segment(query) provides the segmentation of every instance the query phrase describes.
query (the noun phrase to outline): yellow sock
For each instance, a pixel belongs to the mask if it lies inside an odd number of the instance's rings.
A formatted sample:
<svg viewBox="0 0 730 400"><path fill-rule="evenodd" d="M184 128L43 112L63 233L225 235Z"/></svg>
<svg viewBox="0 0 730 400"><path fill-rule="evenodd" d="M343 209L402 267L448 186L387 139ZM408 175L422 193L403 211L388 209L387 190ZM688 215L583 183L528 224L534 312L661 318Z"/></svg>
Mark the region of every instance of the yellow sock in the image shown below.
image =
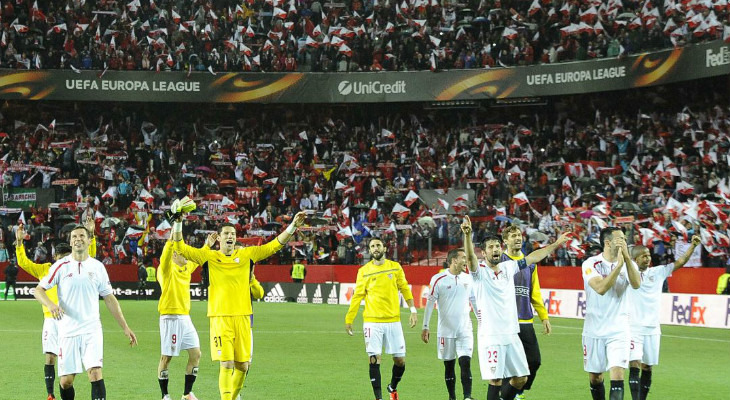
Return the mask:
<svg viewBox="0 0 730 400"><path fill-rule="evenodd" d="M221 400L232 400L236 398L233 394L234 390L233 373L234 369L225 368L221 366L219 372L219 388Z"/></svg>
<svg viewBox="0 0 730 400"><path fill-rule="evenodd" d="M233 385L234 389L232 397L234 400L238 396L242 389L245 381L246 376L245 372L238 369L234 369L233 374L233 379L232 377Z"/></svg>

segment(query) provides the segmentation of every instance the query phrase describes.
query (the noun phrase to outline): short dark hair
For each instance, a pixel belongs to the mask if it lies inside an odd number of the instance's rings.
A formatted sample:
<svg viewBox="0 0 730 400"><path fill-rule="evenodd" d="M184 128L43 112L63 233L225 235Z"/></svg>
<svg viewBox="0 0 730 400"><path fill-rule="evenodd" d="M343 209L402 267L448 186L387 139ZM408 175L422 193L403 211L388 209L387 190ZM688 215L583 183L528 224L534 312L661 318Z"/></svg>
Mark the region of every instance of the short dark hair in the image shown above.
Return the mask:
<svg viewBox="0 0 730 400"><path fill-rule="evenodd" d="M385 244L383 240L381 238L377 237L372 237L368 242L368 246L369 248L370 243L376 240L381 242L383 245Z"/></svg>
<svg viewBox="0 0 730 400"><path fill-rule="evenodd" d="M449 251L447 255L447 259L446 264L447 262L447 267L450 266L453 259L457 257L459 253L464 252L466 251L462 248L457 248Z"/></svg>
<svg viewBox="0 0 730 400"><path fill-rule="evenodd" d="M602 247L605 247L605 241L610 239L615 231L621 230L617 227L605 227L607 228L603 228L600 232L600 243Z"/></svg>
<svg viewBox="0 0 730 400"><path fill-rule="evenodd" d="M231 227L235 230L236 230L235 225L229 222L224 222L226 223L222 223L218 226L217 233L220 234L222 233L223 228L227 227Z"/></svg>
<svg viewBox="0 0 730 400"><path fill-rule="evenodd" d="M76 224L69 232L69 234L74 231L77 230L82 229L86 232L87 236L90 236L90 232L86 228L85 226L80 224Z"/></svg>
<svg viewBox="0 0 730 400"><path fill-rule="evenodd" d="M501 237L497 235L492 233L488 233L484 239L482 243L483 247L486 248L486 246L487 242L492 241L498 241L501 246L503 242Z"/></svg>
<svg viewBox="0 0 730 400"><path fill-rule="evenodd" d="M55 252L57 255L60 254L68 254L72 252L72 248L69 244L64 242L61 242L55 245Z"/></svg>

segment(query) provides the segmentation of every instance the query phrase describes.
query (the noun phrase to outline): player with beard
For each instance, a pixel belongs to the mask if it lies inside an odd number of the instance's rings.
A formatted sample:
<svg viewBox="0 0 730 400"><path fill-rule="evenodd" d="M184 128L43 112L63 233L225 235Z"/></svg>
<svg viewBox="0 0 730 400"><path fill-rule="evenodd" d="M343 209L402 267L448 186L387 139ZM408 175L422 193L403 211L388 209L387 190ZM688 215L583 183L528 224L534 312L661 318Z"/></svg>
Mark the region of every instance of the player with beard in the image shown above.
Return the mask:
<svg viewBox="0 0 730 400"><path fill-rule="evenodd" d="M696 247L701 244L700 236L692 236L690 248L673 263L651 267L651 254L649 249L641 245L634 246L631 250L631 256L638 266L641 279L641 284L638 290L629 290L631 343L630 350L630 364L629 383L631 394L633 400L643 400L647 398L651 386L652 366L658 365L661 333L659 317L660 313L663 282L674 272L683 267L689 260Z"/></svg>
<svg viewBox="0 0 730 400"><path fill-rule="evenodd" d="M188 260L201 265L208 261L210 281L208 309L208 316L210 320L210 344L212 361L220 361L219 378L219 389L222 400L234 400L242 390L251 359L253 348L251 325L252 312L251 297L251 265L269 257L278 251L289 241L306 217L305 212L300 212L295 215L291 224L273 240L261 246L253 246L236 249L237 235L235 226L229 222L221 224L211 238L211 242L218 241L219 251L204 247L199 249L186 245L178 234L182 231L181 217L184 212L194 209L194 203L188 197L176 201L170 206L174 222L172 228L174 245L173 250L178 252Z"/></svg>
<svg viewBox="0 0 730 400"><path fill-rule="evenodd" d="M516 400L524 399L523 391L530 390L535 379L538 370L541 364L541 358L539 346L533 323L534 318L533 307L541 320L544 334L549 335L552 330L547 311L542 300L538 275L536 264L530 264L514 276L520 332L519 335L524 347L530 372L528 379L523 388L518 393ZM501 261L513 260L517 261L526 257L522 250L523 238L522 232L518 226L512 225L502 229L502 239L506 246Z"/></svg>
<svg viewBox="0 0 730 400"><path fill-rule="evenodd" d="M413 297L401 265L385 258L385 248L382 239L374 238L369 241L370 261L358 270L356 285L345 320L347 334L353 336L352 325L364 298L365 304L363 315L363 327L366 349L369 359L369 370L370 378L376 400L382 400L381 376L380 371L381 356L384 346L386 353L393 356L392 378L387 388L391 400L398 400L397 386L404 374L406 348L400 318L400 305L399 292L402 294L411 311L409 322L411 328L415 327L417 320L417 311L414 305Z"/></svg>
<svg viewBox="0 0 730 400"><path fill-rule="evenodd" d="M481 264L477 259L472 241L472 227L467 215L461 225L469 269L474 279L478 320L478 350L482 379L490 381L486 400L497 400L501 398L505 400L512 400L528 380L529 370L523 345L518 335L520 330L517 315L514 281L514 276L529 265L539 262L569 240L570 233L563 233L556 242L533 252L518 261L510 260L500 262L502 254L501 239L495 235L488 235L484 242L485 258ZM502 381L506 378L511 378L505 386Z"/></svg>

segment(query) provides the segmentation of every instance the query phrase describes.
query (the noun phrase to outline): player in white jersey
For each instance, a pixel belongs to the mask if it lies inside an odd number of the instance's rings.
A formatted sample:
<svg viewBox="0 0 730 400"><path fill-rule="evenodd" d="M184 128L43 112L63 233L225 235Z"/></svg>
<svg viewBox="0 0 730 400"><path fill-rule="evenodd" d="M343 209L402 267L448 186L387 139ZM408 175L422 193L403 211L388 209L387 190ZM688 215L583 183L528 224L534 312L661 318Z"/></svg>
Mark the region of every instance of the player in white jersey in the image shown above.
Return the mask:
<svg viewBox="0 0 730 400"><path fill-rule="evenodd" d="M103 264L89 256L88 248L90 239L87 229L83 226L79 225L70 232L70 243L73 253L57 261L50 269L48 275L43 278L35 290L34 295L51 313L58 322L59 354L60 395L62 400L73 400L75 396L73 382L76 374L87 371L91 385L91 400L106 400L106 391L102 375L103 353L103 340L99 309L99 295L103 298L105 304L130 341L130 345L136 345L137 338L126 322L118 302L113 294L107 273ZM53 303L45 292L54 286L58 287L58 304Z"/></svg>
<svg viewBox="0 0 730 400"><path fill-rule="evenodd" d="M603 373L609 371L611 383L610 400L622 400L624 393L624 376L629 360L630 333L629 326L629 303L628 294L629 286L636 290L640 284L640 277L637 267L631 262L624 234L618 227L608 227L601 230L600 239L604 251L600 254L589 258L581 264L586 296L586 311L582 338L584 361L584 369L589 375L591 396L595 400L605 400L605 393Z"/></svg>
<svg viewBox="0 0 730 400"><path fill-rule="evenodd" d="M467 216L461 226L469 269L473 277L477 299L478 333L478 349L482 379L489 380L487 400L506 400L512 400L528 380L529 370L523 345L518 335L520 330L517 314L514 275L531 264L536 264L569 240L569 233L562 234L555 243L533 252L522 259L500 262L502 251L501 238L495 235L488 235L484 242L485 259L482 265L478 262L471 239L472 231L470 220ZM511 378L507 384L501 383L504 378Z"/></svg>
<svg viewBox="0 0 730 400"><path fill-rule="evenodd" d="M460 366L462 387L465 400L471 400L472 378L470 366L473 349L473 330L470 315L470 302L476 312L475 299L473 293L473 279L466 271L466 257L463 249L452 249L447 256L448 269L433 276L430 282L430 290L424 314L422 337L423 343L428 343L430 339L429 323L435 304L438 303L438 321L437 334L438 358L444 361L445 371L445 381L450 400L456 400L456 383L455 366L457 357Z"/></svg>
<svg viewBox="0 0 730 400"><path fill-rule="evenodd" d="M690 248L673 263L651 267L651 252L645 247L640 245L634 246L631 250L631 256L639 268L641 283L639 289L629 291L631 341L630 348L630 364L629 383L631 394L633 400L646 399L651 386L652 366L658 365L661 333L659 318L663 283L672 273L686 264L697 246L701 244L700 236L692 236Z"/></svg>

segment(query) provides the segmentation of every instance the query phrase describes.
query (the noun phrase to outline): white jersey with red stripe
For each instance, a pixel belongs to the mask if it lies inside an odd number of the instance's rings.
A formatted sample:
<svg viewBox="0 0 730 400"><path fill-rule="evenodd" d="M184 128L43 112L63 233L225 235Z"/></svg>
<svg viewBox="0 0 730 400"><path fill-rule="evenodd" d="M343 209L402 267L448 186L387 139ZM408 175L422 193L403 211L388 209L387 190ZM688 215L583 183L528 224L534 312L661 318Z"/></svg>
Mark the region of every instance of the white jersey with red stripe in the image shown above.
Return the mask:
<svg viewBox="0 0 730 400"><path fill-rule="evenodd" d="M103 264L97 260L90 257L83 261L76 261L69 255L59 260L50 267L48 275L40 280L40 286L47 290L54 286L58 287L59 306L65 311L65 315L58 323L59 337L69 337L96 332L101 328L99 308L99 296L103 297L113 293L107 272Z"/></svg>
<svg viewBox="0 0 730 400"><path fill-rule="evenodd" d="M582 263L582 273L586 295L586 311L583 331L583 335L592 338L613 338L626 336L629 332L629 301L627 293L629 285L627 266L623 266L615 283L605 294L600 295L590 286L589 281L596 277L606 278L617 266L618 262L610 262L605 259L603 253L589 258Z"/></svg>
<svg viewBox="0 0 730 400"><path fill-rule="evenodd" d="M528 267L524 259L516 261L512 260L504 261L498 264L496 271L490 268L482 260L479 267L472 271L472 275L476 288L479 319L478 334L480 339L489 344L508 344L513 334L518 334L520 330L518 321L514 281L514 276L519 270Z"/></svg>
<svg viewBox="0 0 730 400"><path fill-rule="evenodd" d="M424 329L428 329L434 302L438 305L438 325L437 336L445 338L457 338L472 333L472 326L470 314L470 300L473 296L473 278L468 274L463 272L458 275L454 275L448 269L433 276L431 280L427 306L424 318Z"/></svg>

